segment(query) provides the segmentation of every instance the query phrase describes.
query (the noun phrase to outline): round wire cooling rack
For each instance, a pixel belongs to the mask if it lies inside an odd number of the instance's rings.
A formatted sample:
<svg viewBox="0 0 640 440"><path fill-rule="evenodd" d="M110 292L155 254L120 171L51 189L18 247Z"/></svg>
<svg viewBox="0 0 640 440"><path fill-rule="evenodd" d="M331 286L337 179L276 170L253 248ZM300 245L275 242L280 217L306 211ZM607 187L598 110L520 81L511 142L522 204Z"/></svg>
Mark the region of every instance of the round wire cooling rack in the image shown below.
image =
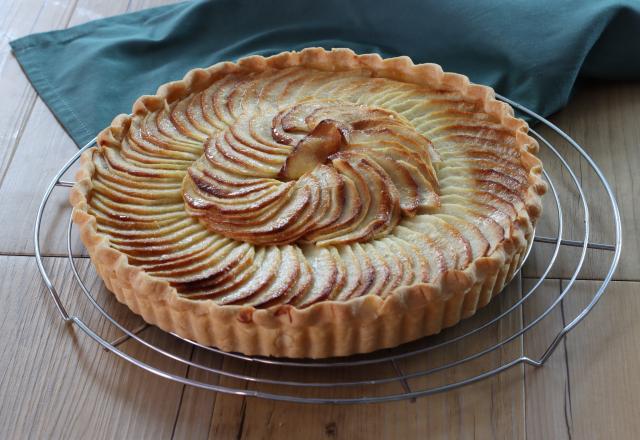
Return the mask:
<svg viewBox="0 0 640 440"><path fill-rule="evenodd" d="M621 251L621 220L615 196L603 173L582 147L554 124L517 103L497 95L520 113L536 121L558 139L568 153L562 155L561 148L531 128L530 133L539 140L546 167L543 173L551 191L545 198L545 213L543 219L549 234L540 235L541 223L527 255L535 254L538 275L529 280L527 288L516 286L519 276L496 298L474 316L435 336L370 354L322 360L268 358L229 353L169 334L143 323L129 311L123 319L122 308L104 288L90 289L84 281L72 251L73 224L70 216L67 231L68 261L74 281L90 304L121 336L111 340L101 335L89 321L68 312L44 264L39 243L44 210L54 189L74 185L62 178L84 151L95 144L95 139L83 147L60 169L47 188L37 213L34 234L36 263L63 322L76 326L106 350L151 373L184 384L223 393L303 403L367 403L411 399L450 390L483 380L524 364L541 367L568 333L585 318L601 298L618 264ZM588 252L605 253L596 260L605 273L591 297L574 318L563 324L538 356L524 354L522 340L542 326L549 326L548 317L559 308L570 292L581 289L576 283L583 269ZM592 213L581 181L586 173L591 173L610 204L595 207L605 211L597 214L599 228L595 231L590 220ZM574 267L553 296L539 293L560 260L564 268ZM608 237L612 244L593 243L591 237ZM569 163L568 156L579 165L578 175ZM570 230L574 237L567 238L565 230Z"/></svg>

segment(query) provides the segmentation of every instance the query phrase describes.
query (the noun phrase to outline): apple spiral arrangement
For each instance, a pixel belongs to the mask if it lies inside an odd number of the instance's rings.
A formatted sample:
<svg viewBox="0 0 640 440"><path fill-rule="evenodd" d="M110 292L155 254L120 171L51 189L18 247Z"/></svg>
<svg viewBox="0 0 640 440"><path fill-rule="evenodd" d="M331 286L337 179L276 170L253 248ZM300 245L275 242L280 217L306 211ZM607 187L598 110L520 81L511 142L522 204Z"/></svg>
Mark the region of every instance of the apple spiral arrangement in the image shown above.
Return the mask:
<svg viewBox="0 0 640 440"><path fill-rule="evenodd" d="M132 116L121 116L99 138L99 147L91 152L91 194L86 211L96 219L98 232L108 237L110 247L126 254L129 263L170 284L184 298L260 308L287 304L300 309L325 300L343 301L369 294L384 298L401 289L458 276L475 261L492 255L500 245L507 278L518 264L531 237L532 224L540 213L539 197L545 191L535 144L526 134L526 124L511 117L495 99L488 104L488 88L470 85L459 75L447 74L450 85L400 79L404 59L385 66L380 58L359 58L348 67L268 64L260 57L210 70L196 69L183 81L160 88L157 96L140 98ZM412 69L413 75L435 75L433 66ZM367 63L379 63L380 69L368 68Z"/></svg>
<svg viewBox="0 0 640 440"><path fill-rule="evenodd" d="M312 243L320 247L369 241L386 236L398 223L402 215L412 216L438 206L437 180L430 158L436 155L427 139L415 131L409 122L394 112L347 101L310 99L279 110L270 106L260 109L260 97L244 97L246 101L237 105L239 114L231 125L207 141L204 155L190 167L184 182L184 196L188 211L199 218L210 230L234 239L260 245L278 245L299 242ZM233 133L251 133L254 126L271 127L271 137L263 138L241 135L237 137ZM263 89L255 85L260 79L254 79L249 87ZM287 99L279 97L281 103Z"/></svg>

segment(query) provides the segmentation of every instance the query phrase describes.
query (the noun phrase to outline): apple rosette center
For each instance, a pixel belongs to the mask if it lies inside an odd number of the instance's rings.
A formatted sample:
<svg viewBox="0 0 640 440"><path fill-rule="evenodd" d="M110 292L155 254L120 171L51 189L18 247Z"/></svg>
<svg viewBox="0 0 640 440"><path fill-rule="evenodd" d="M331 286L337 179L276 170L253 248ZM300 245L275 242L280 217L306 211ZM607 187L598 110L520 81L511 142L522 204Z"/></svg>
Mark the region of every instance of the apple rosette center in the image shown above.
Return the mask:
<svg viewBox="0 0 640 440"><path fill-rule="evenodd" d="M190 166L183 182L183 196L187 211L210 230L232 239L259 245L280 245L298 242L326 246L368 241L388 235L402 218L430 212L440 205L437 177L434 168L440 160L430 141L418 132L405 118L390 110L338 100L308 99L282 109L268 108L265 112L243 113L233 124L209 137L205 143L203 155Z"/></svg>

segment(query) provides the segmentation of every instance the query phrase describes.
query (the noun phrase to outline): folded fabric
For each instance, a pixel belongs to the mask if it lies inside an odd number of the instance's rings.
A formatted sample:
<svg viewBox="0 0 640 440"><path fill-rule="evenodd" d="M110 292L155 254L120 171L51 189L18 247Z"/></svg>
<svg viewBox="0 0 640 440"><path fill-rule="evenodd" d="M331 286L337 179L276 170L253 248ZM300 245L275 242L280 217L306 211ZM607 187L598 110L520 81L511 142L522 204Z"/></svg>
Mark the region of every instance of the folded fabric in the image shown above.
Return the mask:
<svg viewBox="0 0 640 440"><path fill-rule="evenodd" d="M472 81L492 86L499 92L543 114L549 114L561 108L567 101L579 75L607 79L640 78L640 3L632 1L530 0L469 0L447 1L403 0L392 2L357 0L290 1L286 0L258 1L217 0L186 2L103 19L64 30L31 35L11 42L15 55L37 91L78 145L88 142L119 113L128 113L134 100L142 94L153 94L159 85L182 77L188 70L252 54L270 54L312 46L349 47L360 53L377 52L384 56L408 55L416 62L436 62L446 70L467 74Z"/></svg>

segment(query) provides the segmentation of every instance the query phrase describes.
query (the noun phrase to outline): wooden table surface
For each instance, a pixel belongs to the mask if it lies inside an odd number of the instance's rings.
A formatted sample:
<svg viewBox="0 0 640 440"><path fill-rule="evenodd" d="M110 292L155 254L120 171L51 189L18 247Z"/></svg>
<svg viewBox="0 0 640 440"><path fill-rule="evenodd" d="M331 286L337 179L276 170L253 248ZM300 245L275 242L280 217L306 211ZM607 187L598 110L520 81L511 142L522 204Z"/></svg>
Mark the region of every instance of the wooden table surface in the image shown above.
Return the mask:
<svg viewBox="0 0 640 440"><path fill-rule="evenodd" d="M368 405L338 406L296 405L206 392L155 377L103 350L83 333L63 325L40 279L33 255L32 231L35 213L44 189L59 168L77 149L29 84L9 48L7 41L34 32L63 28L94 19L163 4L164 0L0 0L0 205L0 293L3 297L0 323L0 438L289 438L436 438L631 439L640 436L640 350L639 239L640 209L634 197L640 193L640 83L586 83L566 109L551 118L587 148L606 175L618 197L623 220L624 248L621 263L606 294L588 318L565 339L542 369L520 365L499 376L453 391L409 401ZM611 253L591 251L570 296L544 321L496 355L498 361L523 354L539 356L562 325L578 313L590 299L603 276ZM82 298L71 279L63 236L68 214L65 190L57 190L51 200L42 242L47 266L69 309L85 318L108 338L119 336ZM479 344L510 333L531 321L568 283L576 250L564 250L559 262L520 315L504 322ZM587 166L574 152L566 155L589 196L595 241L609 242L613 239L605 196ZM534 284L550 252L540 244L515 282L483 314L495 313ZM544 166L555 174L565 213L567 237L579 239L582 226L570 220L580 218L580 207L575 201L577 193L556 160L547 159ZM73 244L79 267L93 289L102 289L78 243ZM147 336L158 343L167 338L152 327ZM552 215L546 216L537 233L553 227ZM174 370L174 374L199 377L185 368ZM190 357L187 345L173 347ZM461 346L458 355L472 347ZM149 363L148 354L140 354Z"/></svg>

